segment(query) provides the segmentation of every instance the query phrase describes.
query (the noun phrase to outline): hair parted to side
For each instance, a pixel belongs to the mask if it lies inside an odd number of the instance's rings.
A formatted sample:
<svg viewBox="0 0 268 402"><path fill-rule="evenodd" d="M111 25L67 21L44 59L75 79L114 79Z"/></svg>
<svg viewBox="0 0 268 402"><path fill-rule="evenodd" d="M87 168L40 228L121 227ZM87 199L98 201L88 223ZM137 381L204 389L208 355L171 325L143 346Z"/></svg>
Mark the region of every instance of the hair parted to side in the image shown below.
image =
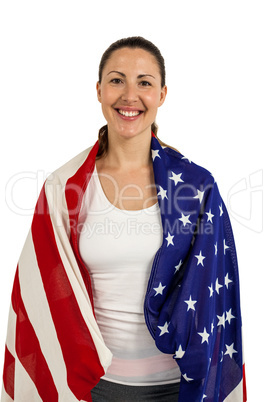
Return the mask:
<svg viewBox="0 0 268 402"><path fill-rule="evenodd" d="M161 77L161 87L163 88L166 84L166 77L165 62L163 57L160 51L153 43L146 39L140 36L130 37L121 39L111 44L106 50L103 54L99 66L99 73L98 75L99 83L101 83L103 70L107 62L110 58L113 52L120 49L125 48L137 49L142 49L148 52L155 57L158 65ZM108 147L108 126L106 125L99 130L98 141L99 139L99 149L96 157L99 159L107 153ZM161 141L157 136L158 127L155 121L150 128L162 146L169 146Z"/></svg>

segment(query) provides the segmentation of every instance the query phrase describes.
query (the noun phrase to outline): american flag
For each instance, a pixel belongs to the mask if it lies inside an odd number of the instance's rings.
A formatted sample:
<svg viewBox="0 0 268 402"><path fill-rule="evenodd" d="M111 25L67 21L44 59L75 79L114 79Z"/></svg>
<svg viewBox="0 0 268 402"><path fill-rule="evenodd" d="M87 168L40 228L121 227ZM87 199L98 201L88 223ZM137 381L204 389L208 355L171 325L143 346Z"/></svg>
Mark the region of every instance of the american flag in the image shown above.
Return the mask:
<svg viewBox="0 0 268 402"><path fill-rule="evenodd" d="M234 242L229 217L215 182L210 173L168 147L163 149L153 134L151 145L155 180L163 227L163 243L154 260L144 305L144 313L148 328L160 350L173 356L180 368L182 375L179 402L223 401L238 402L246 401L245 384L243 365L238 269ZM37 202L30 231L21 254L15 276L9 317L3 377L2 402L18 401L22 402L91 401L90 391L98 382L111 362L112 356L104 342L96 321L89 274L79 254L78 245L78 217L84 193L93 171L98 147L98 140L93 147L83 152L53 173L46 181Z"/></svg>
<svg viewBox="0 0 268 402"><path fill-rule="evenodd" d="M173 353L182 373L179 402L246 401L245 377L243 373L243 363L238 269L236 251L230 222L227 211L214 179L208 171L196 165L182 155L169 148L162 149L157 140L152 137L152 155L154 167L155 181L157 185L164 237L162 246L159 250L154 261L145 302L145 314L147 325L156 342L157 347L164 353Z"/></svg>

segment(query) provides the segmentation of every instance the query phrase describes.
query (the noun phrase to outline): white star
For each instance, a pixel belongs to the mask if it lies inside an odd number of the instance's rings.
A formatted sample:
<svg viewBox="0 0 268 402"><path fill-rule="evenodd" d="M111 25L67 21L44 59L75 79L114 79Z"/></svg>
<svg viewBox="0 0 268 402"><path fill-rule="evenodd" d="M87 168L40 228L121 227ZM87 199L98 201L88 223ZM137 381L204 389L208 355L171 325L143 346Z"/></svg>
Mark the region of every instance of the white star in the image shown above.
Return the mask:
<svg viewBox="0 0 268 402"><path fill-rule="evenodd" d="M161 331L159 336L161 336L166 333L169 333L168 329L169 323L166 322L164 325L165 326L158 326L158 327L160 330Z"/></svg>
<svg viewBox="0 0 268 402"><path fill-rule="evenodd" d="M205 327L203 333L198 333L198 336L199 334L202 338L201 344L205 342L209 343L208 340L208 339L210 335L210 334L207 333L206 329Z"/></svg>
<svg viewBox="0 0 268 402"><path fill-rule="evenodd" d="M215 255L217 255L218 250L217 245L217 241L215 245L214 244L215 250Z"/></svg>
<svg viewBox="0 0 268 402"><path fill-rule="evenodd" d="M163 286L161 282L160 281L158 288L153 288L156 292L155 296L159 294L162 295L163 295L163 290L164 290L166 286Z"/></svg>
<svg viewBox="0 0 268 402"><path fill-rule="evenodd" d="M170 179L174 181L174 182L176 186L178 182L184 182L181 178L182 173L176 174L174 172L170 172L172 173L172 177L169 177Z"/></svg>
<svg viewBox="0 0 268 402"><path fill-rule="evenodd" d="M227 355L227 353L230 357L231 358L234 356L231 356L235 353L239 353L234 349L234 343L231 344L233 345L227 346L229 345L225 345L227 350L226 349L225 355Z"/></svg>
<svg viewBox="0 0 268 402"><path fill-rule="evenodd" d="M236 318L237 317L233 316L231 310L233 309L229 308L231 309L227 312L226 313L226 322L227 320L230 325L232 319Z"/></svg>
<svg viewBox="0 0 268 402"><path fill-rule="evenodd" d="M212 286L208 286L208 287L210 291L210 296L208 297L212 297L214 292L213 288L213 284L210 285Z"/></svg>
<svg viewBox="0 0 268 402"><path fill-rule="evenodd" d="M152 150L152 156L153 162L157 156L158 157L161 159L160 155L158 154L159 152L159 150Z"/></svg>
<svg viewBox="0 0 268 402"><path fill-rule="evenodd" d="M178 219L183 222L183 226L186 226L187 223L191 223L189 224L193 223L189 220L190 215L185 216L183 213L181 213L182 217Z"/></svg>
<svg viewBox="0 0 268 402"><path fill-rule="evenodd" d="M182 350L182 346L180 345L178 349L175 353L175 354L174 358L179 359L183 357L185 353L186 352Z"/></svg>
<svg viewBox="0 0 268 402"><path fill-rule="evenodd" d="M222 205L223 204L219 205L220 212L220 216L224 215L223 214L223 209Z"/></svg>
<svg viewBox="0 0 268 402"><path fill-rule="evenodd" d="M229 279L228 274L228 272L225 277L225 285L228 290L229 283L232 283L233 281Z"/></svg>
<svg viewBox="0 0 268 402"><path fill-rule="evenodd" d="M226 249L227 249L230 247L226 245L225 240L225 238L223 242L224 248L224 256L225 254Z"/></svg>
<svg viewBox="0 0 268 402"><path fill-rule="evenodd" d="M206 213L208 217L207 218L207 222L209 222L213 223L212 219L214 216L211 212L211 208L208 213L207 211Z"/></svg>
<svg viewBox="0 0 268 402"><path fill-rule="evenodd" d="M168 231L168 236L164 239L166 239L168 243L167 244L167 248L170 244L174 246L173 240L174 236L174 234L172 237Z"/></svg>
<svg viewBox="0 0 268 402"><path fill-rule="evenodd" d="M219 284L218 279L218 277L215 284L215 290L219 295L219 289L223 287L223 285Z"/></svg>
<svg viewBox="0 0 268 402"><path fill-rule="evenodd" d="M159 187L160 189L158 193L156 194L160 196L161 196L162 200L165 198L169 199L168 198L166 192L167 194L167 190L164 190L160 185Z"/></svg>
<svg viewBox="0 0 268 402"><path fill-rule="evenodd" d="M203 394L203 397L202 402L203 402L204 399L207 398L207 395Z"/></svg>
<svg viewBox="0 0 268 402"><path fill-rule="evenodd" d="M197 190L197 194L198 193L195 197L192 198L200 199L199 200L201 204L203 199L204 193L204 191Z"/></svg>
<svg viewBox="0 0 268 402"><path fill-rule="evenodd" d="M181 267L183 263L183 262L181 259L179 263L176 267L175 265L175 273L174 274L178 272Z"/></svg>
<svg viewBox="0 0 268 402"><path fill-rule="evenodd" d="M206 257L202 256L202 252L200 251L199 255L195 255L195 256L197 259L198 260L197 265L202 264L200 265L204 266L203 261Z"/></svg>
<svg viewBox="0 0 268 402"><path fill-rule="evenodd" d="M193 301L191 298L191 294L190 297L188 301L184 301L186 304L187 302L188 307L187 311L189 311L189 309L195 310L194 304L198 302L197 301Z"/></svg>
<svg viewBox="0 0 268 402"><path fill-rule="evenodd" d="M225 314L224 312L222 316L218 316L217 314L217 318L219 319L217 326L218 326L222 325L225 329Z"/></svg>
<svg viewBox="0 0 268 402"><path fill-rule="evenodd" d="M193 379L188 377L186 373L184 374L182 374L182 375L187 382L193 381Z"/></svg>

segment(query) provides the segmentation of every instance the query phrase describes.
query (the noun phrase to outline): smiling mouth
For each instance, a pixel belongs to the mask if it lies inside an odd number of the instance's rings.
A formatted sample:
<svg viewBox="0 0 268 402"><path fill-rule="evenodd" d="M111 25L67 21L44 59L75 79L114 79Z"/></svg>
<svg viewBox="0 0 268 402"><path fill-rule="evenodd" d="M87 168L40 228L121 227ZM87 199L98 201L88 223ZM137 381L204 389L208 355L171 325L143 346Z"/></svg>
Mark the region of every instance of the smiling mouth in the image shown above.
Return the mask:
<svg viewBox="0 0 268 402"><path fill-rule="evenodd" d="M116 109L117 112L121 115L127 117L134 117L138 116L144 112L142 111L137 111L139 110L133 111L128 111L120 109Z"/></svg>

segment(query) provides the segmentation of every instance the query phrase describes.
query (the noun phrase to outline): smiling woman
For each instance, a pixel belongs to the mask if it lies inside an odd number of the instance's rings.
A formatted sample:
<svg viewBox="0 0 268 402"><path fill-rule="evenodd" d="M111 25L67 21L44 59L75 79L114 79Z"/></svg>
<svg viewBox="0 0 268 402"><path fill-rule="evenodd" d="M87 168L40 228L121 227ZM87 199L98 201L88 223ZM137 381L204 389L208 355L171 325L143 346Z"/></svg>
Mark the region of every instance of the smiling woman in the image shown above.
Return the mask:
<svg viewBox="0 0 268 402"><path fill-rule="evenodd" d="M155 120L159 107L164 104L167 92L164 61L159 50L149 41L139 37L123 39L111 45L102 56L96 90L107 125L99 131L99 138L92 147L78 155L61 167L46 180L36 207L32 225L19 261L13 288L6 348L2 402L19 401L53 402L64 401L122 402L143 401L165 402L208 401L244 402L246 398L243 365L238 269L234 242L228 214L215 181L207 170L193 163L157 138Z"/></svg>
<svg viewBox="0 0 268 402"><path fill-rule="evenodd" d="M133 75L136 84L142 90L143 87L145 94L152 93L152 91L148 92L149 87L158 87L161 93L161 100L158 93L159 107L164 103L167 92L167 88L165 82L166 78L165 63L163 58L158 48L152 42L140 37L133 37L119 40L111 45L104 53L100 62L99 69L99 80L97 84L97 91L99 92L103 83L103 78L106 74L114 74L110 82L121 86L125 85L124 90ZM108 126L103 126L99 132L99 150L97 158L107 152L108 146ZM117 69L109 71L108 63L112 59L115 63L114 57L117 56L118 62L124 63L121 66L127 70L125 72ZM135 112L135 106L126 104L121 109L123 115ZM154 119L151 124L151 130L157 137L157 126ZM136 70L134 74L132 67L134 66L128 56L134 58ZM143 65L145 59L149 61L149 65ZM144 112L146 106L139 110L140 114ZM125 60L121 59L121 61L119 56L125 54ZM162 145L166 146L168 145L158 139ZM151 68L150 72L143 69L145 68ZM133 57L134 54L140 58ZM126 72L130 73L127 77ZM112 62L109 67L112 68Z"/></svg>
<svg viewBox="0 0 268 402"><path fill-rule="evenodd" d="M111 57L107 61L103 68L101 81L97 83L97 90L98 98L102 105L102 110L108 124L109 136L109 141L120 141L120 137L131 138L151 137L151 128L156 116L158 108L164 103L166 95L166 86L161 87L161 76L158 65L154 57L146 51L138 48L132 50L126 47L113 52Z"/></svg>
<svg viewBox="0 0 268 402"><path fill-rule="evenodd" d="M111 175L117 183L120 192L127 184L131 183L124 195L129 198L124 200L124 209L142 209L145 203L149 206L157 203L156 191L154 184L153 170L150 152L151 134L158 108L164 103L167 91L166 85L162 85L164 74L160 72L164 67L163 61L160 69L156 57L150 52L137 46L138 40L119 41L121 47L112 45L113 51L105 54L101 62L100 79L97 83L97 95L102 107L102 111L108 125L99 134L99 151L97 157L96 166L103 190L109 201L113 201L116 206L123 205L121 200L115 200L114 188L109 185ZM141 189L143 195L138 201L135 186ZM143 39L139 39L140 43L148 43ZM129 43L135 44L135 47L128 47Z"/></svg>

